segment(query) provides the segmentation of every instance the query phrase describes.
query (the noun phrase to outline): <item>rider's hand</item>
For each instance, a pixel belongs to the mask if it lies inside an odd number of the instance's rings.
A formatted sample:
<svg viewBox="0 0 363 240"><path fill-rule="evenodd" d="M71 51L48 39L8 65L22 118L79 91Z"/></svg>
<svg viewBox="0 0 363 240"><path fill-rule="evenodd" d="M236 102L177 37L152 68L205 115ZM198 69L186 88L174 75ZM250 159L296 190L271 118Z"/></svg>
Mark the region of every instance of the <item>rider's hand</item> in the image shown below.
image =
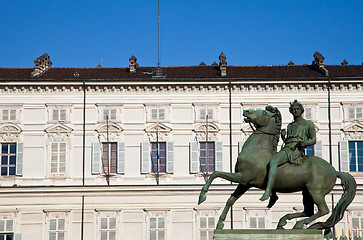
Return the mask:
<svg viewBox="0 0 363 240"><path fill-rule="evenodd" d="M281 138L284 140L286 136L286 129L282 129L281 132Z"/></svg>

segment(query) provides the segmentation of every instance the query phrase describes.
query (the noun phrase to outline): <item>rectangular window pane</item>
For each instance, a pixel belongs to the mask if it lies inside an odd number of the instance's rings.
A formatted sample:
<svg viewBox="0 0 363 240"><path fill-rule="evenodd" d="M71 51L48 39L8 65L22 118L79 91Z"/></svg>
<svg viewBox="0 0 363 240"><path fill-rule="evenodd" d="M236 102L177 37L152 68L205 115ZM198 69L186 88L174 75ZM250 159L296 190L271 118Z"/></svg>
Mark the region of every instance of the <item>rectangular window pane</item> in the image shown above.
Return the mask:
<svg viewBox="0 0 363 240"><path fill-rule="evenodd" d="M150 229L156 229L157 224L156 219L157 218L151 217L150 220Z"/></svg>
<svg viewBox="0 0 363 240"><path fill-rule="evenodd" d="M265 218L263 217L259 217L258 220L258 228L261 228L259 229L263 228L262 229L265 228Z"/></svg>
<svg viewBox="0 0 363 240"><path fill-rule="evenodd" d="M101 218L101 229L108 229L108 219L106 218Z"/></svg>
<svg viewBox="0 0 363 240"><path fill-rule="evenodd" d="M255 217L250 217L250 228L257 228L257 218Z"/></svg>
<svg viewBox="0 0 363 240"><path fill-rule="evenodd" d="M9 119L9 111L7 110L3 110L3 115L2 120L4 121L8 121Z"/></svg>

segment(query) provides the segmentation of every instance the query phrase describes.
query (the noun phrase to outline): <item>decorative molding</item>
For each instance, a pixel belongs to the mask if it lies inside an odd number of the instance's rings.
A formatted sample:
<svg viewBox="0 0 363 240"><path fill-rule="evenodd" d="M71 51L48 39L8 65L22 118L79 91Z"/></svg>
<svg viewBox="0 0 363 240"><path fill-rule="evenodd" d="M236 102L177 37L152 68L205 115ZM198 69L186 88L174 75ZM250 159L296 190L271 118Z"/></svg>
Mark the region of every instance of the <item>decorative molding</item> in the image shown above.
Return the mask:
<svg viewBox="0 0 363 240"><path fill-rule="evenodd" d="M5 142L19 142L20 140L20 134L22 131L22 129L18 126L14 124L8 123L1 126L0 127L0 141Z"/></svg>
<svg viewBox="0 0 363 240"><path fill-rule="evenodd" d="M160 123L155 123L145 128L144 132L145 131L150 142L157 142L157 137L159 141L168 141L169 139L170 131L171 133L172 129L164 124ZM157 136L158 134L158 137Z"/></svg>
<svg viewBox="0 0 363 240"><path fill-rule="evenodd" d="M57 123L45 129L45 131L48 135L49 139L53 142L61 142L68 141L70 136L70 134L73 130L73 129L61 123Z"/></svg>
<svg viewBox="0 0 363 240"><path fill-rule="evenodd" d="M345 139L348 140L359 140L363 139L363 123L358 121L354 121L354 122L340 130L343 131L345 135Z"/></svg>
<svg viewBox="0 0 363 240"><path fill-rule="evenodd" d="M218 126L214 123L208 123L208 127L206 123L202 123L202 124L197 125L195 129L193 131L196 133L197 141L216 141L218 140L217 135L220 130ZM207 137L207 128L208 130L208 140Z"/></svg>
<svg viewBox="0 0 363 240"><path fill-rule="evenodd" d="M99 140L102 142L107 142L107 138L109 142L114 142L118 140L120 135L123 130L123 128L118 124L114 122L109 122L107 128L107 123L100 124L98 128L97 126L96 132L97 132L99 136ZM107 135L108 132L108 137Z"/></svg>

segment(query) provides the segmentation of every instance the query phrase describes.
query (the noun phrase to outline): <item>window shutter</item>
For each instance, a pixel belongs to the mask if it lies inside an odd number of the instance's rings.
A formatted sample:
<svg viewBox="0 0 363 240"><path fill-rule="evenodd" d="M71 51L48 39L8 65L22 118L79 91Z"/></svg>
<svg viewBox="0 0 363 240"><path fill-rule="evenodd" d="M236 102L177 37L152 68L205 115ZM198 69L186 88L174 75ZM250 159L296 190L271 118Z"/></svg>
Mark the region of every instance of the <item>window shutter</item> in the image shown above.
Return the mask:
<svg viewBox="0 0 363 240"><path fill-rule="evenodd" d="M100 174L101 172L101 163L102 151L101 144L97 142L92 144L92 174Z"/></svg>
<svg viewBox="0 0 363 240"><path fill-rule="evenodd" d="M158 109L159 111L159 116L158 120L165 120L165 109Z"/></svg>
<svg viewBox="0 0 363 240"><path fill-rule="evenodd" d="M355 107L351 107L349 108L348 109L348 119L355 119Z"/></svg>
<svg viewBox="0 0 363 240"><path fill-rule="evenodd" d="M22 233L15 233L14 236L14 240L22 240Z"/></svg>
<svg viewBox="0 0 363 240"><path fill-rule="evenodd" d="M322 158L322 141L318 140L317 142L316 140L316 143L314 147L314 155L318 157Z"/></svg>
<svg viewBox="0 0 363 240"><path fill-rule="evenodd" d="M190 142L190 154L189 159L190 157L190 173L195 173L199 172L199 143L195 141L196 142Z"/></svg>
<svg viewBox="0 0 363 240"><path fill-rule="evenodd" d="M16 175L21 176L23 175L23 166L24 150L24 143L20 142L18 142L17 145L16 163Z"/></svg>
<svg viewBox="0 0 363 240"><path fill-rule="evenodd" d="M59 117L59 113L58 109L53 109L52 112L52 120L54 121L58 121Z"/></svg>
<svg viewBox="0 0 363 240"><path fill-rule="evenodd" d="M214 118L214 113L213 109L207 109L207 111L208 119L213 120Z"/></svg>
<svg viewBox="0 0 363 240"><path fill-rule="evenodd" d="M167 155L166 153L167 161L167 170L166 168L167 173L173 173L174 165L174 143L172 142L166 142L166 147Z"/></svg>
<svg viewBox="0 0 363 240"><path fill-rule="evenodd" d="M200 109L199 114L199 119L202 120L206 119L206 109L202 109L204 108Z"/></svg>
<svg viewBox="0 0 363 240"><path fill-rule="evenodd" d="M107 109L103 109L103 120L106 121L107 120L107 116L109 116L109 110Z"/></svg>
<svg viewBox="0 0 363 240"><path fill-rule="evenodd" d="M238 144L238 154L241 152L245 141L239 141Z"/></svg>
<svg viewBox="0 0 363 240"><path fill-rule="evenodd" d="M221 141L217 141L216 143L215 141L215 161L216 171L223 171L223 143Z"/></svg>
<svg viewBox="0 0 363 240"><path fill-rule="evenodd" d="M339 148L340 166L340 171L344 172L348 172L349 170L349 154L348 141L340 141L339 144Z"/></svg>
<svg viewBox="0 0 363 240"><path fill-rule="evenodd" d="M3 113L2 120L4 121L8 121L9 119L9 110L6 109L2 111Z"/></svg>
<svg viewBox="0 0 363 240"><path fill-rule="evenodd" d="M61 109L59 110L60 112L60 116L59 120L62 121L66 121L67 117L67 113L66 109Z"/></svg>
<svg viewBox="0 0 363 240"><path fill-rule="evenodd" d="M151 119L153 120L157 120L158 114L158 109L152 109L151 112Z"/></svg>
<svg viewBox="0 0 363 240"><path fill-rule="evenodd" d="M141 143L141 173L149 173L151 168L150 169L151 163L151 155L150 146L150 142L145 142Z"/></svg>
<svg viewBox="0 0 363 240"><path fill-rule="evenodd" d="M123 142L118 142L117 148L118 152L117 159L117 173L125 173L125 143Z"/></svg>

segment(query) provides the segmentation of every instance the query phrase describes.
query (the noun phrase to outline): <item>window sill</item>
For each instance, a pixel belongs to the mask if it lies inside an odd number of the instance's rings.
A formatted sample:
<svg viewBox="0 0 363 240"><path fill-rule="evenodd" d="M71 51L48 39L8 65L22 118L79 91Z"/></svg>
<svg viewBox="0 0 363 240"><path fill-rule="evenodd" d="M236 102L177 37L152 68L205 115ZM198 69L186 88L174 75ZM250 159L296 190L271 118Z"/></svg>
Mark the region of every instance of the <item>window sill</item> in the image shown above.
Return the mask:
<svg viewBox="0 0 363 240"><path fill-rule="evenodd" d="M159 173L159 177L162 178L167 178L172 176L172 174L170 173L166 173L162 172L164 173ZM146 173L148 174L143 174L148 178L154 178L156 177L156 173Z"/></svg>

